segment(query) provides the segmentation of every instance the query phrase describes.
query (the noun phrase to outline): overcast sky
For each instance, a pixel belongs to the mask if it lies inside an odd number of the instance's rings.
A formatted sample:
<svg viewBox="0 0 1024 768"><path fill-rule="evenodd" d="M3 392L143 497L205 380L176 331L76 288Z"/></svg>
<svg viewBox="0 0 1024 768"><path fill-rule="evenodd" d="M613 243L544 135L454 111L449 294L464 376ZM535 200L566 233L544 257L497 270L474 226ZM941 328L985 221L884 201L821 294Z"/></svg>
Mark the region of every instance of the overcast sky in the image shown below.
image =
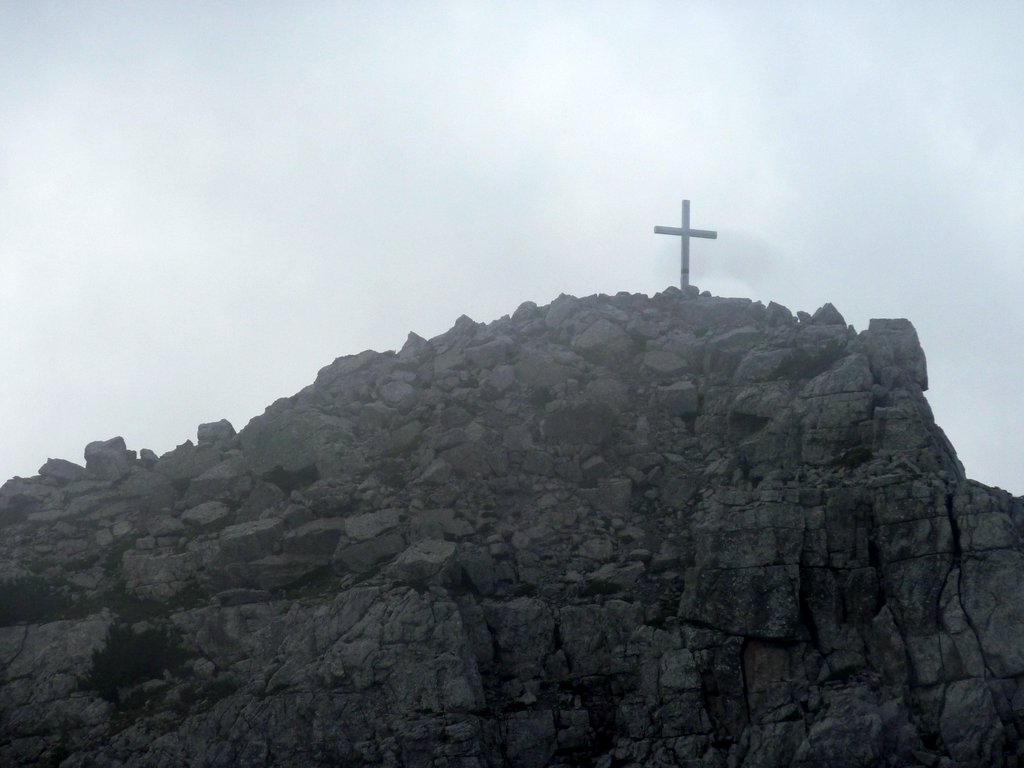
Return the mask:
<svg viewBox="0 0 1024 768"><path fill-rule="evenodd" d="M653 235L654 224L678 226L680 199L692 199L693 227L719 230L719 240L692 243L692 282L717 295L745 296L810 312L829 300L861 331L872 317L910 317L928 354L931 404L972 478L1023 494L1024 266L1024 6L1023 2L521 2L119 2L0 0L0 478L32 475L49 456L81 461L85 443L122 434L131 448L164 452L191 437L199 423L228 417L239 429L271 402L312 382L318 369L344 353L400 348L410 330L429 337L445 331L461 313L488 323L529 300L544 304L563 293L657 292L678 281L679 239Z"/></svg>

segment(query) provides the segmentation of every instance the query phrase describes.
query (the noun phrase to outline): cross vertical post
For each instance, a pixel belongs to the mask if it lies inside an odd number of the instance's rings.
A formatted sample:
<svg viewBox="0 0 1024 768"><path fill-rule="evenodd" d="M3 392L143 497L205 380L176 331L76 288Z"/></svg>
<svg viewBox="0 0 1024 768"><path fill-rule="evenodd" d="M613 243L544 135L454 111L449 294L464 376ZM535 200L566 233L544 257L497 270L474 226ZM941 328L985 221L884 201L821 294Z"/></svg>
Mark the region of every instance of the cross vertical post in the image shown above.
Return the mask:
<svg viewBox="0 0 1024 768"><path fill-rule="evenodd" d="M717 231L690 229L690 201L686 198L682 203L682 227L655 226L654 230L655 234L665 234L681 236L681 261L680 288L684 289L690 285L689 278L689 238L696 237L711 239L717 239Z"/></svg>
<svg viewBox="0 0 1024 768"><path fill-rule="evenodd" d="M682 202L682 228L685 232L681 238L681 264L680 287L683 288L689 285L689 264L690 260L689 255L689 243L690 239L689 235L690 225L690 201L685 198Z"/></svg>

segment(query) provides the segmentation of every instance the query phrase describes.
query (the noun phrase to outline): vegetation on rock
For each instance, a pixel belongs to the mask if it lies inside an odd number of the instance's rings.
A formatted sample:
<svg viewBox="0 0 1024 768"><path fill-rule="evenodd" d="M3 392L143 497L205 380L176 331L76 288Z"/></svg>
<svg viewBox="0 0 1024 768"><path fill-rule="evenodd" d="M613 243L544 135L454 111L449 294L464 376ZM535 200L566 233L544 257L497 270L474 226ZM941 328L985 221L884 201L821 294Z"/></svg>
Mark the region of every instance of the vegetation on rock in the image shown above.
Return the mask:
<svg viewBox="0 0 1024 768"><path fill-rule="evenodd" d="M122 704L125 690L149 680L160 679L166 674L176 672L189 657L189 653L183 648L176 633L164 626L150 626L137 630L127 623L115 623L110 626L102 649L93 652L91 668L82 683L83 688L94 690L103 698L111 703Z"/></svg>

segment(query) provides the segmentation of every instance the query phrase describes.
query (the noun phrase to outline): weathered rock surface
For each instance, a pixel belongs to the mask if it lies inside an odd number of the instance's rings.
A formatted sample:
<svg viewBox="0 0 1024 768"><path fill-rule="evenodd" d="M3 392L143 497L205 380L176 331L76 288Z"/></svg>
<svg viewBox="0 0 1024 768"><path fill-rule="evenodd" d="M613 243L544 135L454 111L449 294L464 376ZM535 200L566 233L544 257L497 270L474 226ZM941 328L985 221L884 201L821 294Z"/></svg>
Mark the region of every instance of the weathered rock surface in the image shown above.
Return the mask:
<svg viewBox="0 0 1024 768"><path fill-rule="evenodd" d="M271 406L239 433L225 421L201 425L196 439L162 456L128 450L121 438L90 443L83 466L51 458L34 478L12 478L0 490L0 764L84 766L460 766L467 768L566 766L804 766L1022 766L1024 755L1024 500L968 480L924 399L928 373L915 331L907 320L876 320L858 334L829 303L812 314L671 289L657 296L561 297L546 308L528 304L487 326L462 317L449 332L429 341L413 335L399 353L366 352L334 361L304 390Z"/></svg>

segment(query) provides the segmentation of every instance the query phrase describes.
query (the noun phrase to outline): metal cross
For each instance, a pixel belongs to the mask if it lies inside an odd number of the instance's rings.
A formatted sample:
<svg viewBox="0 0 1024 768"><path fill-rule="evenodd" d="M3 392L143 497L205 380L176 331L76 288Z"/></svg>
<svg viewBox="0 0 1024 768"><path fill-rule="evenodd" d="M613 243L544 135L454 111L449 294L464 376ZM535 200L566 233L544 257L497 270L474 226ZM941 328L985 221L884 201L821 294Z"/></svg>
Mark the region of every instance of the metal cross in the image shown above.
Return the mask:
<svg viewBox="0 0 1024 768"><path fill-rule="evenodd" d="M717 239L717 231L690 229L690 200L682 200L682 228L660 226L655 226L654 230L655 234L664 234L681 236L681 269L680 288L686 288L689 284L689 239L693 237Z"/></svg>

